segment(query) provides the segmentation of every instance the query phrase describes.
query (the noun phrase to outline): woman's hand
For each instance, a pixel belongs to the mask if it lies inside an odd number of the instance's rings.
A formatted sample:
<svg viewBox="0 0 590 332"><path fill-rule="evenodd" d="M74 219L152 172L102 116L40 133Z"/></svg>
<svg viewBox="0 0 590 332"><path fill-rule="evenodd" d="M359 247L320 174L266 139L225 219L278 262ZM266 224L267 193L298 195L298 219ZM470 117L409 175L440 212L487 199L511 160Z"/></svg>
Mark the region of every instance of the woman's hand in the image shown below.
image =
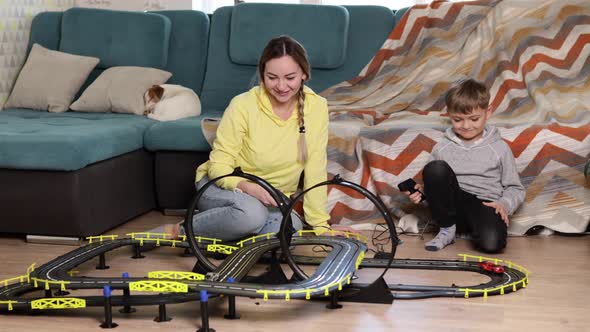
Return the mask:
<svg viewBox="0 0 590 332"><path fill-rule="evenodd" d="M404 194L410 197L408 198L415 204L419 204L422 200L422 196L421 192L423 191L423 185L418 183L413 187L418 190L411 194L409 193L411 192L407 191L401 192Z"/></svg>
<svg viewBox="0 0 590 332"><path fill-rule="evenodd" d="M237 188L241 190L245 193L257 199L265 205L277 207L278 206L276 202L270 194L263 188L259 185L255 183L247 181L243 181L238 184Z"/></svg>
<svg viewBox="0 0 590 332"><path fill-rule="evenodd" d="M483 202L484 205L495 209L495 213L500 215L503 221L505 222L506 226L509 226L510 221L507 213L505 207L499 202L496 201L492 202Z"/></svg>

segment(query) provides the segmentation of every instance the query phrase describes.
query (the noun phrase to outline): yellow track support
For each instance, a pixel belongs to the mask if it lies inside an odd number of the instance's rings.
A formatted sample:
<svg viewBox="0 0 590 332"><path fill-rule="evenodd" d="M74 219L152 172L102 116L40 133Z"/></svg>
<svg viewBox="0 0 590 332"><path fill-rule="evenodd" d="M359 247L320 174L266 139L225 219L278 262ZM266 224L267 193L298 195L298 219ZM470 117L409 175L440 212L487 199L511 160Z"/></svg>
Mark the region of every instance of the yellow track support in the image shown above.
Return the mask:
<svg viewBox="0 0 590 332"><path fill-rule="evenodd" d="M171 235L167 233L162 233L142 232L133 232L131 233L125 234L133 239L143 238L146 239L167 239Z"/></svg>
<svg viewBox="0 0 590 332"><path fill-rule="evenodd" d="M355 238L359 241L363 242L364 243L368 243L368 238L362 234L350 232L344 232L332 230L326 230L319 234L321 232L318 230L300 230L296 232L299 236L303 236L305 234L309 234L317 236L336 236L341 234L345 236L343 237L350 238Z"/></svg>
<svg viewBox="0 0 590 332"><path fill-rule="evenodd" d="M256 243L256 240L259 239L265 238L266 240L270 240L271 238L276 236L276 234L274 233L264 233L266 234L262 234L245 239L236 243L238 245L241 247L245 246L243 245L249 242L254 243Z"/></svg>
<svg viewBox="0 0 590 332"><path fill-rule="evenodd" d="M361 263L364 258L365 254L364 250L363 252L360 253L358 258L357 259L355 266L357 270L358 270Z"/></svg>
<svg viewBox="0 0 590 332"><path fill-rule="evenodd" d="M517 289L517 285L520 284L522 285L522 288L526 288L528 282L528 278L525 278L509 284L496 287L493 288L479 289L461 288L458 290L464 292L464 297L469 298L469 293L483 293L483 298L487 298L489 292L493 292L499 290L501 295L505 295L505 289L510 289L510 287L514 293Z"/></svg>
<svg viewBox="0 0 590 332"><path fill-rule="evenodd" d="M461 288L458 290L464 292L464 298L469 298L469 293L483 293L483 297L486 298L489 292L493 292L499 290L501 295L505 295L505 289L510 289L511 288L513 292L517 290L517 285L521 284L522 288L526 288L529 281L529 270L520 265L517 264L510 261L487 257L465 254L457 254L462 258L465 263L469 259L474 260L480 262L486 261L490 261L497 265L503 262L509 268L514 268L525 274L525 278L508 284L492 288L483 289L479 289Z"/></svg>
<svg viewBox="0 0 590 332"><path fill-rule="evenodd" d="M35 269L35 267L36 263L32 263L27 269L27 275L31 275L29 274L32 273Z"/></svg>
<svg viewBox="0 0 590 332"><path fill-rule="evenodd" d="M216 252L228 255L232 254L235 250L239 249L238 247L226 245L218 244L211 244L207 245L207 251L212 252Z"/></svg>
<svg viewBox="0 0 590 332"><path fill-rule="evenodd" d="M30 279L30 274L34 271L36 263L32 263L27 269L27 271L26 275L22 275L15 277L3 280L0 280L0 284L1 284L5 287L6 287L10 284L15 283L15 281L17 281L16 283L22 283L26 280L27 283L30 283L31 277Z"/></svg>
<svg viewBox="0 0 590 332"><path fill-rule="evenodd" d="M195 238L197 241L197 243L201 243L203 241L208 241L213 243L214 244L218 244L216 243L222 242L222 240L214 238L211 238L199 236L195 236ZM183 240L181 241L185 241L187 240L187 236L185 235L180 235L179 237Z"/></svg>
<svg viewBox="0 0 590 332"><path fill-rule="evenodd" d="M71 283L68 281L54 281L36 278L30 278L33 282L34 287L37 288L39 287L39 283L45 283L45 290L49 290L50 289L50 285L60 285L60 290L65 291L66 289L65 285Z"/></svg>
<svg viewBox="0 0 590 332"><path fill-rule="evenodd" d="M284 295L286 301L290 301L291 294L295 294L304 293L306 294L306 298L308 301L311 297L311 292L317 291L317 289L313 288L305 289L281 290L257 290L257 293L263 294L263 299L264 301L268 300L268 294L275 294ZM349 274L337 282L328 285L324 287L324 295L327 296L329 295L329 288L338 285L338 290L342 290L344 281L347 285L351 283L352 274Z"/></svg>
<svg viewBox="0 0 590 332"><path fill-rule="evenodd" d="M143 246L145 242L155 242L158 247L162 243L170 243L172 247L176 247L176 244L182 241L167 238L171 235L167 233L140 232L134 232L126 234L135 240L139 241L141 246Z"/></svg>
<svg viewBox="0 0 590 332"><path fill-rule="evenodd" d="M3 280L0 281L0 285L1 284L5 287L6 287L10 284L17 283L22 283L26 281L28 282L29 280L29 275L27 274L28 275L23 275L7 279Z"/></svg>
<svg viewBox="0 0 590 332"><path fill-rule="evenodd" d="M147 274L150 279L164 279L187 280L205 280L205 275L197 273L192 272L174 271L152 271Z"/></svg>
<svg viewBox="0 0 590 332"><path fill-rule="evenodd" d="M330 284L324 287L325 294L326 296L329 295L329 288L334 286L337 285L338 285L338 289L339 291L342 290L343 286L343 282L346 282L346 284L350 284L351 282L352 274L353 273L349 274L337 282Z"/></svg>
<svg viewBox="0 0 590 332"><path fill-rule="evenodd" d="M138 240L139 241L141 246L143 246L145 241L146 242L155 242L157 246L159 246L163 243L170 243L172 247L176 247L177 244L183 242L180 240L175 240L160 238L149 238L135 237L134 240Z"/></svg>
<svg viewBox="0 0 590 332"><path fill-rule="evenodd" d="M82 308L86 307L86 302L84 299L76 298L44 298L31 301L31 309L61 309L78 308Z"/></svg>
<svg viewBox="0 0 590 332"><path fill-rule="evenodd" d="M113 241L114 240L119 236L117 235L100 235L98 236L90 236L85 238L89 241L89 244L91 244L96 240L98 239L98 243L102 243L105 239Z"/></svg>
<svg viewBox="0 0 590 332"><path fill-rule="evenodd" d="M133 282L129 283L129 290L137 291L150 292L163 292L180 293L184 293L188 292L188 285L180 282L170 281L148 280L141 281Z"/></svg>
<svg viewBox="0 0 590 332"><path fill-rule="evenodd" d="M8 300L6 301L0 301L0 304L6 304L8 306L8 310L11 311L13 310L13 304L16 304L20 302L17 301Z"/></svg>
<svg viewBox="0 0 590 332"><path fill-rule="evenodd" d="M310 300L311 298L311 293L316 291L318 290L314 288L311 288L307 289L285 290L257 290L257 293L262 294L263 294L263 300L266 301L268 300L268 295L271 294L275 294L284 295L285 299L285 301L290 301L291 295L292 294L296 294L305 293L306 295L306 300Z"/></svg>

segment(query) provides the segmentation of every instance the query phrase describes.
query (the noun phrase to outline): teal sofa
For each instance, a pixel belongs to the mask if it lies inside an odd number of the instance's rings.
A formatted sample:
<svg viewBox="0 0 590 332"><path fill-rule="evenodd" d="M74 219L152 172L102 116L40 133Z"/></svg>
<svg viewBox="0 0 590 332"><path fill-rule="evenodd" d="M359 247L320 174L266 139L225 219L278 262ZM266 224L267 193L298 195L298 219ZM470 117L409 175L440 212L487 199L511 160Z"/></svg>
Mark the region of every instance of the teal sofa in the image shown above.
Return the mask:
<svg viewBox="0 0 590 332"><path fill-rule="evenodd" d="M144 13L75 8L62 12L47 12L37 15L33 20L29 45L38 43L47 48L75 54L98 57L101 61L80 90L78 96L105 69L115 66L140 66L164 69L174 74L168 82L190 87L200 96L203 110L201 116L166 122L156 122L141 116L125 114L68 112L56 114L25 109L7 109L0 112L0 216L0 233L9 233L72 236L86 236L100 234L134 217L153 209L183 209L194 192L194 177L196 166L208 159L210 148L201 132L200 124L203 117L220 117L232 97L247 90L255 84L257 57L267 41L275 35L289 34L303 43L308 50L312 67L311 88L319 92L328 87L357 75L380 47L404 11L395 12L380 6L329 6L249 3L219 9L209 16L197 11L165 11Z"/></svg>

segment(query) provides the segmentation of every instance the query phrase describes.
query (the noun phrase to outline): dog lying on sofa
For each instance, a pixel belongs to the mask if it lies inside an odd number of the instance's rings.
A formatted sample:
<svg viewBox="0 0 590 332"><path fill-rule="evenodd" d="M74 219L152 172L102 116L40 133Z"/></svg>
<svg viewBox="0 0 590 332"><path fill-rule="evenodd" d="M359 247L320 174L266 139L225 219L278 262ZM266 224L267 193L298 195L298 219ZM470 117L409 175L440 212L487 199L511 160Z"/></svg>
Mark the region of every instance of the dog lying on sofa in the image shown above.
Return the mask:
<svg viewBox="0 0 590 332"><path fill-rule="evenodd" d="M193 90L180 85L168 84L154 85L145 92L144 99L146 109L144 113L148 118L160 121L171 121L192 116L198 116L201 112L201 106L200 101L197 95Z"/></svg>

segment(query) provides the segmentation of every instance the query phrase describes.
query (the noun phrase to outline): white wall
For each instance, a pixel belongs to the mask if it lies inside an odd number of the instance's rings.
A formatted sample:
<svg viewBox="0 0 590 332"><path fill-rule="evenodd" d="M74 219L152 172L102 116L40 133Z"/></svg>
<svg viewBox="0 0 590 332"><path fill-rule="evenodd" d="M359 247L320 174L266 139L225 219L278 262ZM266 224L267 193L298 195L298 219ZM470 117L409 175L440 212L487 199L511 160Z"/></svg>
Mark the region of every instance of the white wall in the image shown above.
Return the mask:
<svg viewBox="0 0 590 332"><path fill-rule="evenodd" d="M77 7L110 9L117 10L126 10L133 11L138 10L142 11L147 10L167 10L190 9L192 8L192 0L75 0L75 6Z"/></svg>
<svg viewBox="0 0 590 332"><path fill-rule="evenodd" d="M32 19L37 13L45 11L63 11L72 7L99 8L121 10L161 10L192 9L192 0L0 0L0 110L6 101L18 74L25 60Z"/></svg>

